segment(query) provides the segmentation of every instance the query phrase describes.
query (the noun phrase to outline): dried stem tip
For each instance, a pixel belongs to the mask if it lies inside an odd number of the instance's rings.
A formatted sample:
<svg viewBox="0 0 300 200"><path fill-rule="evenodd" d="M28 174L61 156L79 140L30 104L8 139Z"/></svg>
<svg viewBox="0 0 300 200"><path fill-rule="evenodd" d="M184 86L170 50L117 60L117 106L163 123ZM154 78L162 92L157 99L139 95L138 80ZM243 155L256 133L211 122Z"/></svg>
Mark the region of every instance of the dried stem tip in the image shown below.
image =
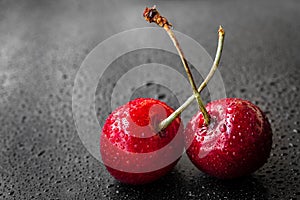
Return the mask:
<svg viewBox="0 0 300 200"><path fill-rule="evenodd" d="M168 22L168 20L164 17L161 16L156 8L155 4L152 8L150 8L146 7L143 13L143 15L146 21L149 21L147 22L151 23L153 22L162 27L166 26L171 27L172 27L172 24Z"/></svg>
<svg viewBox="0 0 300 200"><path fill-rule="evenodd" d="M222 37L225 35L225 32L221 25L220 25L218 30L219 36L223 36Z"/></svg>

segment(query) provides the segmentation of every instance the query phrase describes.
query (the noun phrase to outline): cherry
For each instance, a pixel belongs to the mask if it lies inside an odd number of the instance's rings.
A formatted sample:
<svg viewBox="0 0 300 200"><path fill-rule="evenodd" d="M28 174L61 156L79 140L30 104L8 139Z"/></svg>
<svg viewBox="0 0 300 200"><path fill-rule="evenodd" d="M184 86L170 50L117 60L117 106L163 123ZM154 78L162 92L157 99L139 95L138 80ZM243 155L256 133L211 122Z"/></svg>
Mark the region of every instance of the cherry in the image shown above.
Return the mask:
<svg viewBox="0 0 300 200"><path fill-rule="evenodd" d="M224 31L221 25L218 32L219 36L217 51L212 68L202 84L197 89L186 60L177 40L171 29L171 25L166 18L161 16L155 7L146 8L143 15L148 22L154 22L165 29L173 42L179 54L193 91L193 95L175 111L164 103L154 99L140 98L129 102L113 111L107 119L102 130L100 150L104 164L111 175L121 182L132 184L145 184L156 180L170 171L177 163L181 155L184 146L182 133L183 129L179 115L196 99L201 111L192 118L185 130L187 153L192 162L201 170L213 176L220 178L234 178L246 175L255 171L265 163L270 153L272 141L272 131L266 117L260 109L249 101L235 98L223 99L209 103L205 108L201 98L200 93L208 83L219 65L224 41Z"/></svg>
<svg viewBox="0 0 300 200"><path fill-rule="evenodd" d="M194 165L204 172L212 176L223 179L229 179L236 178L247 175L255 171L263 165L267 160L270 154L272 139L272 133L270 125L267 118L261 110L255 105L248 101L236 98L225 98L208 103L206 108L212 120L208 126L204 123L204 119L201 111L194 115L187 125L185 131L186 142L188 147L187 154Z"/></svg>
<svg viewBox="0 0 300 200"><path fill-rule="evenodd" d="M182 133L183 129L179 115L186 108L180 108L175 111L164 103L158 100L141 98L129 102L113 111L106 121L102 131L100 149L104 164L111 175L121 182L132 184L143 184L151 182L161 177L171 170L177 163L183 151L184 145L184 141ZM143 15L147 21L156 23L165 28L171 38L181 57L185 69L188 73L191 84L195 85L186 61L175 37L166 18L160 16L160 15L154 7L150 9L146 8ZM198 91L194 90L194 95L199 95L197 100L201 99Z"/></svg>
<svg viewBox="0 0 300 200"><path fill-rule="evenodd" d="M103 162L110 174L118 180L124 183L133 184L143 184L151 182L158 179L173 169L183 152L184 144L183 133L183 127L179 117L175 118L165 129L160 130L158 123L175 111L162 101L148 98L138 98L127 103L119 107L112 112L107 119L103 127L101 137L100 150Z"/></svg>

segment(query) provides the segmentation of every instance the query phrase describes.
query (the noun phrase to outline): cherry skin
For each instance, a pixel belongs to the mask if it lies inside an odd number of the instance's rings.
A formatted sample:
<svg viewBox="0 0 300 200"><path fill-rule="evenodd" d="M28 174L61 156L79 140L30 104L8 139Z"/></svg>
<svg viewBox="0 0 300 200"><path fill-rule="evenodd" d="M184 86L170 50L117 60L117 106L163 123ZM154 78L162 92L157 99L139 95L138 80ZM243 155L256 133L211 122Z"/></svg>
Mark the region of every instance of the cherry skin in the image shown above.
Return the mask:
<svg viewBox="0 0 300 200"><path fill-rule="evenodd" d="M164 103L158 100L147 98L138 98L127 103L119 107L110 114L103 127L100 142L100 151L104 165L112 176L121 182L129 184L145 184L156 180L169 172L175 166L182 154L184 148L183 127L179 116L163 131L158 131L158 123L175 111Z"/></svg>
<svg viewBox="0 0 300 200"><path fill-rule="evenodd" d="M255 105L248 101L236 98L225 98L208 103L206 108L210 116L211 123L207 126L204 121L201 111L194 115L187 125L185 132L187 151L188 156L194 165L202 171L212 176L222 179L232 179L248 175L260 168L267 160L270 154L272 142L272 131L268 120L262 111Z"/></svg>

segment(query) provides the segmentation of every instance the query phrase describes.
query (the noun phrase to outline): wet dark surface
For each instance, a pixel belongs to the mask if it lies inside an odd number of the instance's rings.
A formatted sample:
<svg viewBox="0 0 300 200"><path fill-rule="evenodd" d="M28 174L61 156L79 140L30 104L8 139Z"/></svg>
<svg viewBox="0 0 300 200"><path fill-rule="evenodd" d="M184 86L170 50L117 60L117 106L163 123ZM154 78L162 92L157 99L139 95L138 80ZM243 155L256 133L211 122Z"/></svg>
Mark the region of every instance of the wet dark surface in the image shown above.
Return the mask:
<svg viewBox="0 0 300 200"><path fill-rule="evenodd" d="M112 35L131 28L150 26L141 17L146 2L129 0L117 1L111 0L99 1L93 0L83 1L59 0L51 1L11 1L1 0L0 5L0 175L0 199L182 199L300 199L299 160L300 149L299 90L300 81L299 34L300 2L296 0L278 1L181 1L175 0L147 1L147 7L156 4L174 25L176 30L189 35L205 47L213 57L216 41L216 29L221 23L226 30L226 41L220 70L228 97L238 97L247 99L255 103L265 111L271 122L274 134L271 156L268 162L260 169L249 177L233 181L221 181L207 176L195 168L184 155L172 172L153 184L135 187L119 183L108 174L102 164L88 152L78 137L72 114L72 91L75 75L87 54L100 42ZM167 88L150 83L133 92L131 97L145 96L158 98L177 108L178 103L171 91ZM151 51L142 51L126 55L131 64L165 60ZM107 100L108 92L115 86L107 80L107 88L97 90L97 114L111 112L99 103ZM126 60L126 56L116 60L115 65ZM204 90L204 99L209 100L208 92ZM172 62L180 67L176 56ZM117 75L123 71L113 71ZM102 124L105 116L99 120Z"/></svg>

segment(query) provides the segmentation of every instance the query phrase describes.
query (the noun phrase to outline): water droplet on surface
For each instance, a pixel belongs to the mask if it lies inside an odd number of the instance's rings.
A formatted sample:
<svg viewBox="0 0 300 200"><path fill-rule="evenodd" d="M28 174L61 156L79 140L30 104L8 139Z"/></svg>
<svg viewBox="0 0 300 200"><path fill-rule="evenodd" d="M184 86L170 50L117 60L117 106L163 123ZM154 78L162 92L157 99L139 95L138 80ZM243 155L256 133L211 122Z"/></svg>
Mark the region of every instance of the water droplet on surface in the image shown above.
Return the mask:
<svg viewBox="0 0 300 200"><path fill-rule="evenodd" d="M219 128L220 131L222 132L226 132L227 128L225 124L222 124Z"/></svg>
<svg viewBox="0 0 300 200"><path fill-rule="evenodd" d="M114 185L115 184L110 184L106 186L107 189L113 187Z"/></svg>
<svg viewBox="0 0 300 200"><path fill-rule="evenodd" d="M166 97L166 95L164 94L160 94L159 96L158 94L158 99L161 100L165 99Z"/></svg>
<svg viewBox="0 0 300 200"><path fill-rule="evenodd" d="M294 134L295 133L298 133L298 130L297 129L293 129Z"/></svg>
<svg viewBox="0 0 300 200"><path fill-rule="evenodd" d="M206 127L202 127L201 129L200 127L199 134L199 135L203 136L206 135L206 129L207 131Z"/></svg>
<svg viewBox="0 0 300 200"><path fill-rule="evenodd" d="M233 113L233 109L230 107L227 108L227 113L232 114Z"/></svg>

